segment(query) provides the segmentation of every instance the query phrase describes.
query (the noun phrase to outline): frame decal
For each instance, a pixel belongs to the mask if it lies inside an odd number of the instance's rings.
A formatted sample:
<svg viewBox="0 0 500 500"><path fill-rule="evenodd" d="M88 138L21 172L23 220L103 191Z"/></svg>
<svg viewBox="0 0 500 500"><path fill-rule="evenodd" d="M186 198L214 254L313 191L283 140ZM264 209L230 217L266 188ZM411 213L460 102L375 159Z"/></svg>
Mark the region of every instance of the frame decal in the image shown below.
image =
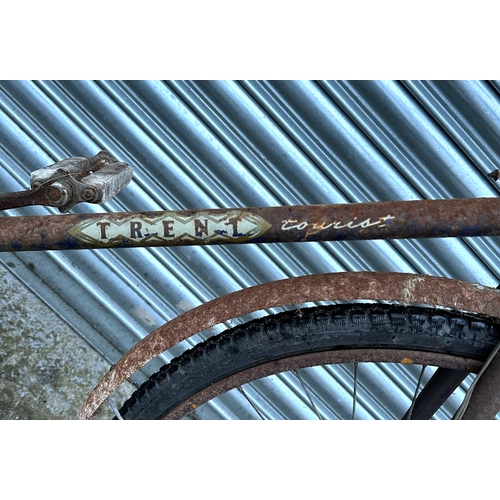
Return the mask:
<svg viewBox="0 0 500 500"><path fill-rule="evenodd" d="M190 215L184 215L174 212L168 212L156 217L151 217L146 214L117 218L110 214L99 219L83 220L69 229L70 234L83 242L104 247L110 247L131 242L135 245L171 245L180 244L184 242L206 244L216 241L220 243L227 242L235 243L248 241L257 238L269 229L271 225L261 217L248 212L234 210L216 214L205 212L197 212Z"/></svg>

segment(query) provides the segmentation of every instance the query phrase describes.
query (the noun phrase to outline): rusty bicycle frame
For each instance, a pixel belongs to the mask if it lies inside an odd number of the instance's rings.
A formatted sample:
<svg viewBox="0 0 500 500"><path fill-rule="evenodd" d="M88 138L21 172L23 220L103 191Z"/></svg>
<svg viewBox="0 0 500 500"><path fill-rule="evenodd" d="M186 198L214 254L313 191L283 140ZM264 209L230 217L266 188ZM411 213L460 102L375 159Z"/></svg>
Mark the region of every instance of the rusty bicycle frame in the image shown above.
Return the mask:
<svg viewBox="0 0 500 500"><path fill-rule="evenodd" d="M202 245L415 238L500 236L500 198L376 202L353 204L290 206L146 212L0 217L0 251L18 252L40 250L97 249L131 247ZM284 305L318 301L366 299L438 305L500 318L500 294L497 290L451 279L408 274L363 272L359 273L337 273L299 277L255 286L211 301L179 316L150 334L136 345L117 362L91 393L78 415L80 419L91 418L111 393L132 374L153 358L184 339L222 322L259 310ZM131 181L132 173L129 166L116 160L105 151L91 158L69 158L32 174L30 190L0 195L0 210L35 204L54 206L66 213L77 202L103 203ZM477 384L463 418L493 418L500 409L500 358L493 357ZM435 387L442 392L449 389L446 375ZM495 181L500 177L497 170L488 175ZM479 371L482 366L474 366L471 371Z"/></svg>

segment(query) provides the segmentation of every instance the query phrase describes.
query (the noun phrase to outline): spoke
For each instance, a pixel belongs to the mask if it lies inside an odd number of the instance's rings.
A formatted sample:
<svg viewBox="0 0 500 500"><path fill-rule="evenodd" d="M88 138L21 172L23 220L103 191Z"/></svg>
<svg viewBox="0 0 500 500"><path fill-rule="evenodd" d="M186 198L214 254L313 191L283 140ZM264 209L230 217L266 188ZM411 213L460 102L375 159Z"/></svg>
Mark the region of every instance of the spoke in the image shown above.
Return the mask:
<svg viewBox="0 0 500 500"><path fill-rule="evenodd" d="M467 391L464 400L453 417L453 420L468 419L476 420L479 419L493 419L499 411L500 401L500 393L498 389L500 380L500 357L497 355L500 350L500 343L498 343L488 357L483 366Z"/></svg>
<svg viewBox="0 0 500 500"><path fill-rule="evenodd" d="M319 411L314 403L310 394L307 388L300 375L298 370L294 370L294 372L299 380L303 388L303 389L307 396L311 405L311 406L314 410L319 420L323 420Z"/></svg>
<svg viewBox="0 0 500 500"><path fill-rule="evenodd" d="M236 388L241 392L248 402L259 416L261 420L266 420L265 416L263 414L251 400L248 396L241 385Z"/></svg>
<svg viewBox="0 0 500 500"><path fill-rule="evenodd" d="M411 420L429 420L441 407L449 397L460 385L469 373L468 371L445 368L438 368L420 392L415 402L411 416ZM403 421L409 419L409 411L408 410L402 418Z"/></svg>
<svg viewBox="0 0 500 500"><path fill-rule="evenodd" d="M352 415L351 420L355 420L356 409L357 401L357 392L358 372L358 363L354 363L354 377L353 398L353 402Z"/></svg>
<svg viewBox="0 0 500 500"><path fill-rule="evenodd" d="M427 365L423 365L420 374L419 379L418 379L415 391L412 401L411 405L408 411L408 418L406 419L410 420L414 409L418 394L419 394L420 385Z"/></svg>

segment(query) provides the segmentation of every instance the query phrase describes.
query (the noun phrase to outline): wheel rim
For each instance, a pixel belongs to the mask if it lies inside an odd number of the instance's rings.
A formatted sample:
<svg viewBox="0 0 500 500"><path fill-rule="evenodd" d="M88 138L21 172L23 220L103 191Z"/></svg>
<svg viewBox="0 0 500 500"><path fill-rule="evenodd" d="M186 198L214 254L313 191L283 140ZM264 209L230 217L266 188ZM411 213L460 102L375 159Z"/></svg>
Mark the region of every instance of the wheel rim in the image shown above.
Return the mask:
<svg viewBox="0 0 500 500"><path fill-rule="evenodd" d="M163 419L182 419L209 401L233 389L274 374L297 370L314 366L351 363L399 363L403 365L418 365L429 366L471 373L477 373L483 365L482 361L446 354L419 351L396 349L347 349L311 353L284 358L266 363L241 371L223 379L196 393L167 414Z"/></svg>

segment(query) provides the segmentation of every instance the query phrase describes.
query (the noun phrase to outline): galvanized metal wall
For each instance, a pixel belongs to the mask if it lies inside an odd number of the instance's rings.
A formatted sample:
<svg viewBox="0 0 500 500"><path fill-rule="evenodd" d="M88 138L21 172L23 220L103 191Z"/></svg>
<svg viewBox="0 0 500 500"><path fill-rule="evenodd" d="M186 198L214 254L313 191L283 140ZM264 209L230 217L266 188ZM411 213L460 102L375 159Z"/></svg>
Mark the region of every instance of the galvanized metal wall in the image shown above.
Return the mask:
<svg viewBox="0 0 500 500"><path fill-rule="evenodd" d="M417 82L371 81L339 82L283 81L107 82L17 82L0 81L0 191L5 192L28 188L30 172L69 156L91 156L103 148L134 168L134 181L106 206L83 205L73 208L73 213L113 211L227 207L497 196L498 188L485 176L500 164L500 82L459 81ZM222 294L262 282L309 273L362 270L416 272L461 279L496 286L499 282L498 238L279 244L224 248L129 249L35 253L0 254L1 258L112 363L143 336L179 313ZM307 411L297 380L285 375L253 385L252 395L270 415L294 415ZM365 395L359 411L379 417L399 409L413 389L397 367L371 368L379 379L396 379L399 390L389 408ZM338 370L314 369L306 375L328 411L328 386L336 383L348 406L347 367ZM209 416L227 418L250 412L238 395L230 395L207 410ZM140 382L174 354L178 349L149 364L135 379ZM53 209L34 207L9 211L3 215L56 213ZM282 406L270 406L266 398L280 388Z"/></svg>

